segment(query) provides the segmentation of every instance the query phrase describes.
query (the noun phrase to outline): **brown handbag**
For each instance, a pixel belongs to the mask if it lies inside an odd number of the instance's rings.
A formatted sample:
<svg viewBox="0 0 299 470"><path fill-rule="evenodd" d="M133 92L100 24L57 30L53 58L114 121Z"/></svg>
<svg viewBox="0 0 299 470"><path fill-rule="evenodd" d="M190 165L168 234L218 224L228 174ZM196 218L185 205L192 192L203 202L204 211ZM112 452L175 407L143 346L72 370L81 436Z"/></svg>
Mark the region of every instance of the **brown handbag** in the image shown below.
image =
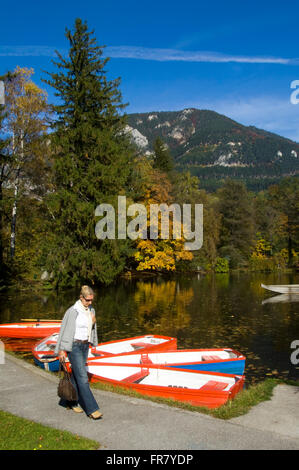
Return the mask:
<svg viewBox="0 0 299 470"><path fill-rule="evenodd" d="M59 375L61 378L61 371L63 371L63 376L59 381L57 392L58 396L63 399L67 401L73 401L77 402L78 398L77 392L70 379L70 375L64 363L65 362L60 362Z"/></svg>

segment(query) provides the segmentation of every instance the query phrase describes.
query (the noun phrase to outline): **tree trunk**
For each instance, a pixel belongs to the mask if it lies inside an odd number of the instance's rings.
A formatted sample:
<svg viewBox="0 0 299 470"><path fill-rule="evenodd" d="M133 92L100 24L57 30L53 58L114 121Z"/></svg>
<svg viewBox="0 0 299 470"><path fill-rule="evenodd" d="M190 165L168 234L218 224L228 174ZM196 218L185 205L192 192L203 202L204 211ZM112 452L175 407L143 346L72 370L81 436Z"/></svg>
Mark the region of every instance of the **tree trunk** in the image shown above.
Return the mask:
<svg viewBox="0 0 299 470"><path fill-rule="evenodd" d="M2 231L3 225L3 213L2 215L3 209L2 205L3 197L3 192L2 187L3 183L4 182L0 181L0 278L3 270L3 235Z"/></svg>
<svg viewBox="0 0 299 470"><path fill-rule="evenodd" d="M289 233L288 242L288 267L291 267L293 262L293 249L292 251L293 245L291 236Z"/></svg>
<svg viewBox="0 0 299 470"><path fill-rule="evenodd" d="M10 250L10 254L12 259L14 258L15 252L15 248L16 228L17 208L18 186L19 188L18 177L17 180L15 184L14 195L14 199L12 213L11 231Z"/></svg>
<svg viewBox="0 0 299 470"><path fill-rule="evenodd" d="M17 200L18 198L19 184L20 166L18 166L16 172L16 176L14 184L14 199L12 213L11 231L10 250L11 259L13 259L15 255L15 251L16 231L17 207ZM23 131L21 131L20 141L21 153L21 157L20 161L23 162L24 158L24 144ZM14 142L13 140L13 144L14 146Z"/></svg>

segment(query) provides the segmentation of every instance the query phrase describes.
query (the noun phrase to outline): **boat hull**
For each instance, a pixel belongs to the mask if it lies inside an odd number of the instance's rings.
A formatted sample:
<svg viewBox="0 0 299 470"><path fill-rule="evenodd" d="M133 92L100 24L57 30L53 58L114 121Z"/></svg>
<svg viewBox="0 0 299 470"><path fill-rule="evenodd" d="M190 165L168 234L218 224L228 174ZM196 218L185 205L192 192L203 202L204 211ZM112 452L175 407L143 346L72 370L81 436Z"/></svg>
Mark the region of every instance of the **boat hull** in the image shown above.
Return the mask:
<svg viewBox="0 0 299 470"><path fill-rule="evenodd" d="M57 322L49 323L45 322L41 323L35 322L33 323L28 323L24 324L20 323L8 324L4 324L0 325L0 337L15 338L34 338L38 339L47 337L56 332L59 332L61 324Z"/></svg>
<svg viewBox="0 0 299 470"><path fill-rule="evenodd" d="M243 389L245 377L235 375L214 373L199 371L184 371L180 369L170 368L160 368L156 366L149 366L146 368L138 366L141 374L148 369L151 374L155 368L156 370L155 374L167 373L168 384L163 383L163 385L146 383L136 383L128 382L127 379L113 378L113 368L118 369L122 367L126 368L129 366L121 365L102 364L98 368L93 360L88 366L88 371L91 382L99 382L128 390L133 390L138 393L145 396L162 398L190 404L194 406L206 407L211 409L220 407L232 399ZM191 379L195 379L194 384L201 380L204 385L199 388L193 388ZM222 390L217 388L220 383L227 385L230 382L229 390ZM134 366L130 366L134 372L139 369ZM138 372L130 376L138 378ZM209 388L208 383L214 383ZM164 378L161 378L161 382L165 382ZM116 375L119 372L115 370Z"/></svg>
<svg viewBox="0 0 299 470"><path fill-rule="evenodd" d="M183 364L169 365L169 367L178 368L186 370L192 370L205 371L223 373L241 375L243 375L245 370L245 359L242 359L234 361L223 361L207 363L201 363L203 362L188 364Z"/></svg>
<svg viewBox="0 0 299 470"><path fill-rule="evenodd" d="M34 363L41 368L48 371L54 372L58 372L59 370L59 362L58 360L46 362L44 361L45 362L40 361L34 357Z"/></svg>

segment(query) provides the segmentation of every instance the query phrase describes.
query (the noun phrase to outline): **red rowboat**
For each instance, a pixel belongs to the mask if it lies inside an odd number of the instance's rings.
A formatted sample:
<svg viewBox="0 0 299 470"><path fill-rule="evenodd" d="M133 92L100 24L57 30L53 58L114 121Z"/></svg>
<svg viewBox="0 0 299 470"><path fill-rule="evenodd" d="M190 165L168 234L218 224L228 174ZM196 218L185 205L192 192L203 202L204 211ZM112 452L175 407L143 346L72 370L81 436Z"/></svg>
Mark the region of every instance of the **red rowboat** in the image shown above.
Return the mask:
<svg viewBox="0 0 299 470"><path fill-rule="evenodd" d="M0 337L19 338L43 338L48 336L60 330L61 322L59 321L44 321L42 322L14 323L0 325Z"/></svg>
<svg viewBox="0 0 299 470"><path fill-rule="evenodd" d="M177 339L171 337L156 335L146 335L135 337L101 343L94 347L90 347L89 352L88 359L95 359L105 357L114 357L115 355L124 353L129 354L133 354L137 351L145 351L149 350L154 352L161 351L175 350L177 347ZM41 367L53 371L59 371L59 362L58 357L54 352L58 337L58 333L55 333L37 343L32 349L35 363Z"/></svg>
<svg viewBox="0 0 299 470"><path fill-rule="evenodd" d="M96 357L103 357L114 356L118 354L131 353L141 350L161 351L177 350L177 339L172 337L157 335L143 335L145 336L140 336L128 338L101 343L95 347L90 350L89 358Z"/></svg>
<svg viewBox="0 0 299 470"><path fill-rule="evenodd" d="M127 365L103 364L97 364L95 360L87 362L87 370L90 376L91 382L100 382L128 389L132 389L141 394L154 397L161 397L187 403L196 406L201 406L211 408L217 408L223 405L230 399L234 398L238 392L243 389L245 379L243 375L237 375L214 373L199 371L192 371L166 367L162 368L154 365L138 366Z"/></svg>

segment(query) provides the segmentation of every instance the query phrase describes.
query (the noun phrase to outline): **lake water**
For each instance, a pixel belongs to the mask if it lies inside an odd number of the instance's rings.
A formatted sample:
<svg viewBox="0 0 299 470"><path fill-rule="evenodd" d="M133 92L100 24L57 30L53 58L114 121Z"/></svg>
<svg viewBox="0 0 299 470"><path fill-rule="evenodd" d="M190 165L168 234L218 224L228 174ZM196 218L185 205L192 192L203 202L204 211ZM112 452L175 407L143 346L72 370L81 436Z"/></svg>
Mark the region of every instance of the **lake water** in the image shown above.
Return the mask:
<svg viewBox="0 0 299 470"><path fill-rule="evenodd" d="M246 357L246 384L258 382L269 376L299 380L299 298L287 302L273 301L274 295L279 301L278 295L261 288L261 284L299 284L299 274L223 274L202 276L187 275L165 278L154 278L139 280L122 280L113 285L96 289L96 298L94 304L97 316L99 342L146 334L157 334L177 337L178 348L215 348L230 347L243 353ZM71 290L59 293L43 291L39 292L0 292L0 323L16 322L23 318L61 319L66 309L73 304L78 295L77 291ZM292 349L291 344L297 340L297 347Z"/></svg>

